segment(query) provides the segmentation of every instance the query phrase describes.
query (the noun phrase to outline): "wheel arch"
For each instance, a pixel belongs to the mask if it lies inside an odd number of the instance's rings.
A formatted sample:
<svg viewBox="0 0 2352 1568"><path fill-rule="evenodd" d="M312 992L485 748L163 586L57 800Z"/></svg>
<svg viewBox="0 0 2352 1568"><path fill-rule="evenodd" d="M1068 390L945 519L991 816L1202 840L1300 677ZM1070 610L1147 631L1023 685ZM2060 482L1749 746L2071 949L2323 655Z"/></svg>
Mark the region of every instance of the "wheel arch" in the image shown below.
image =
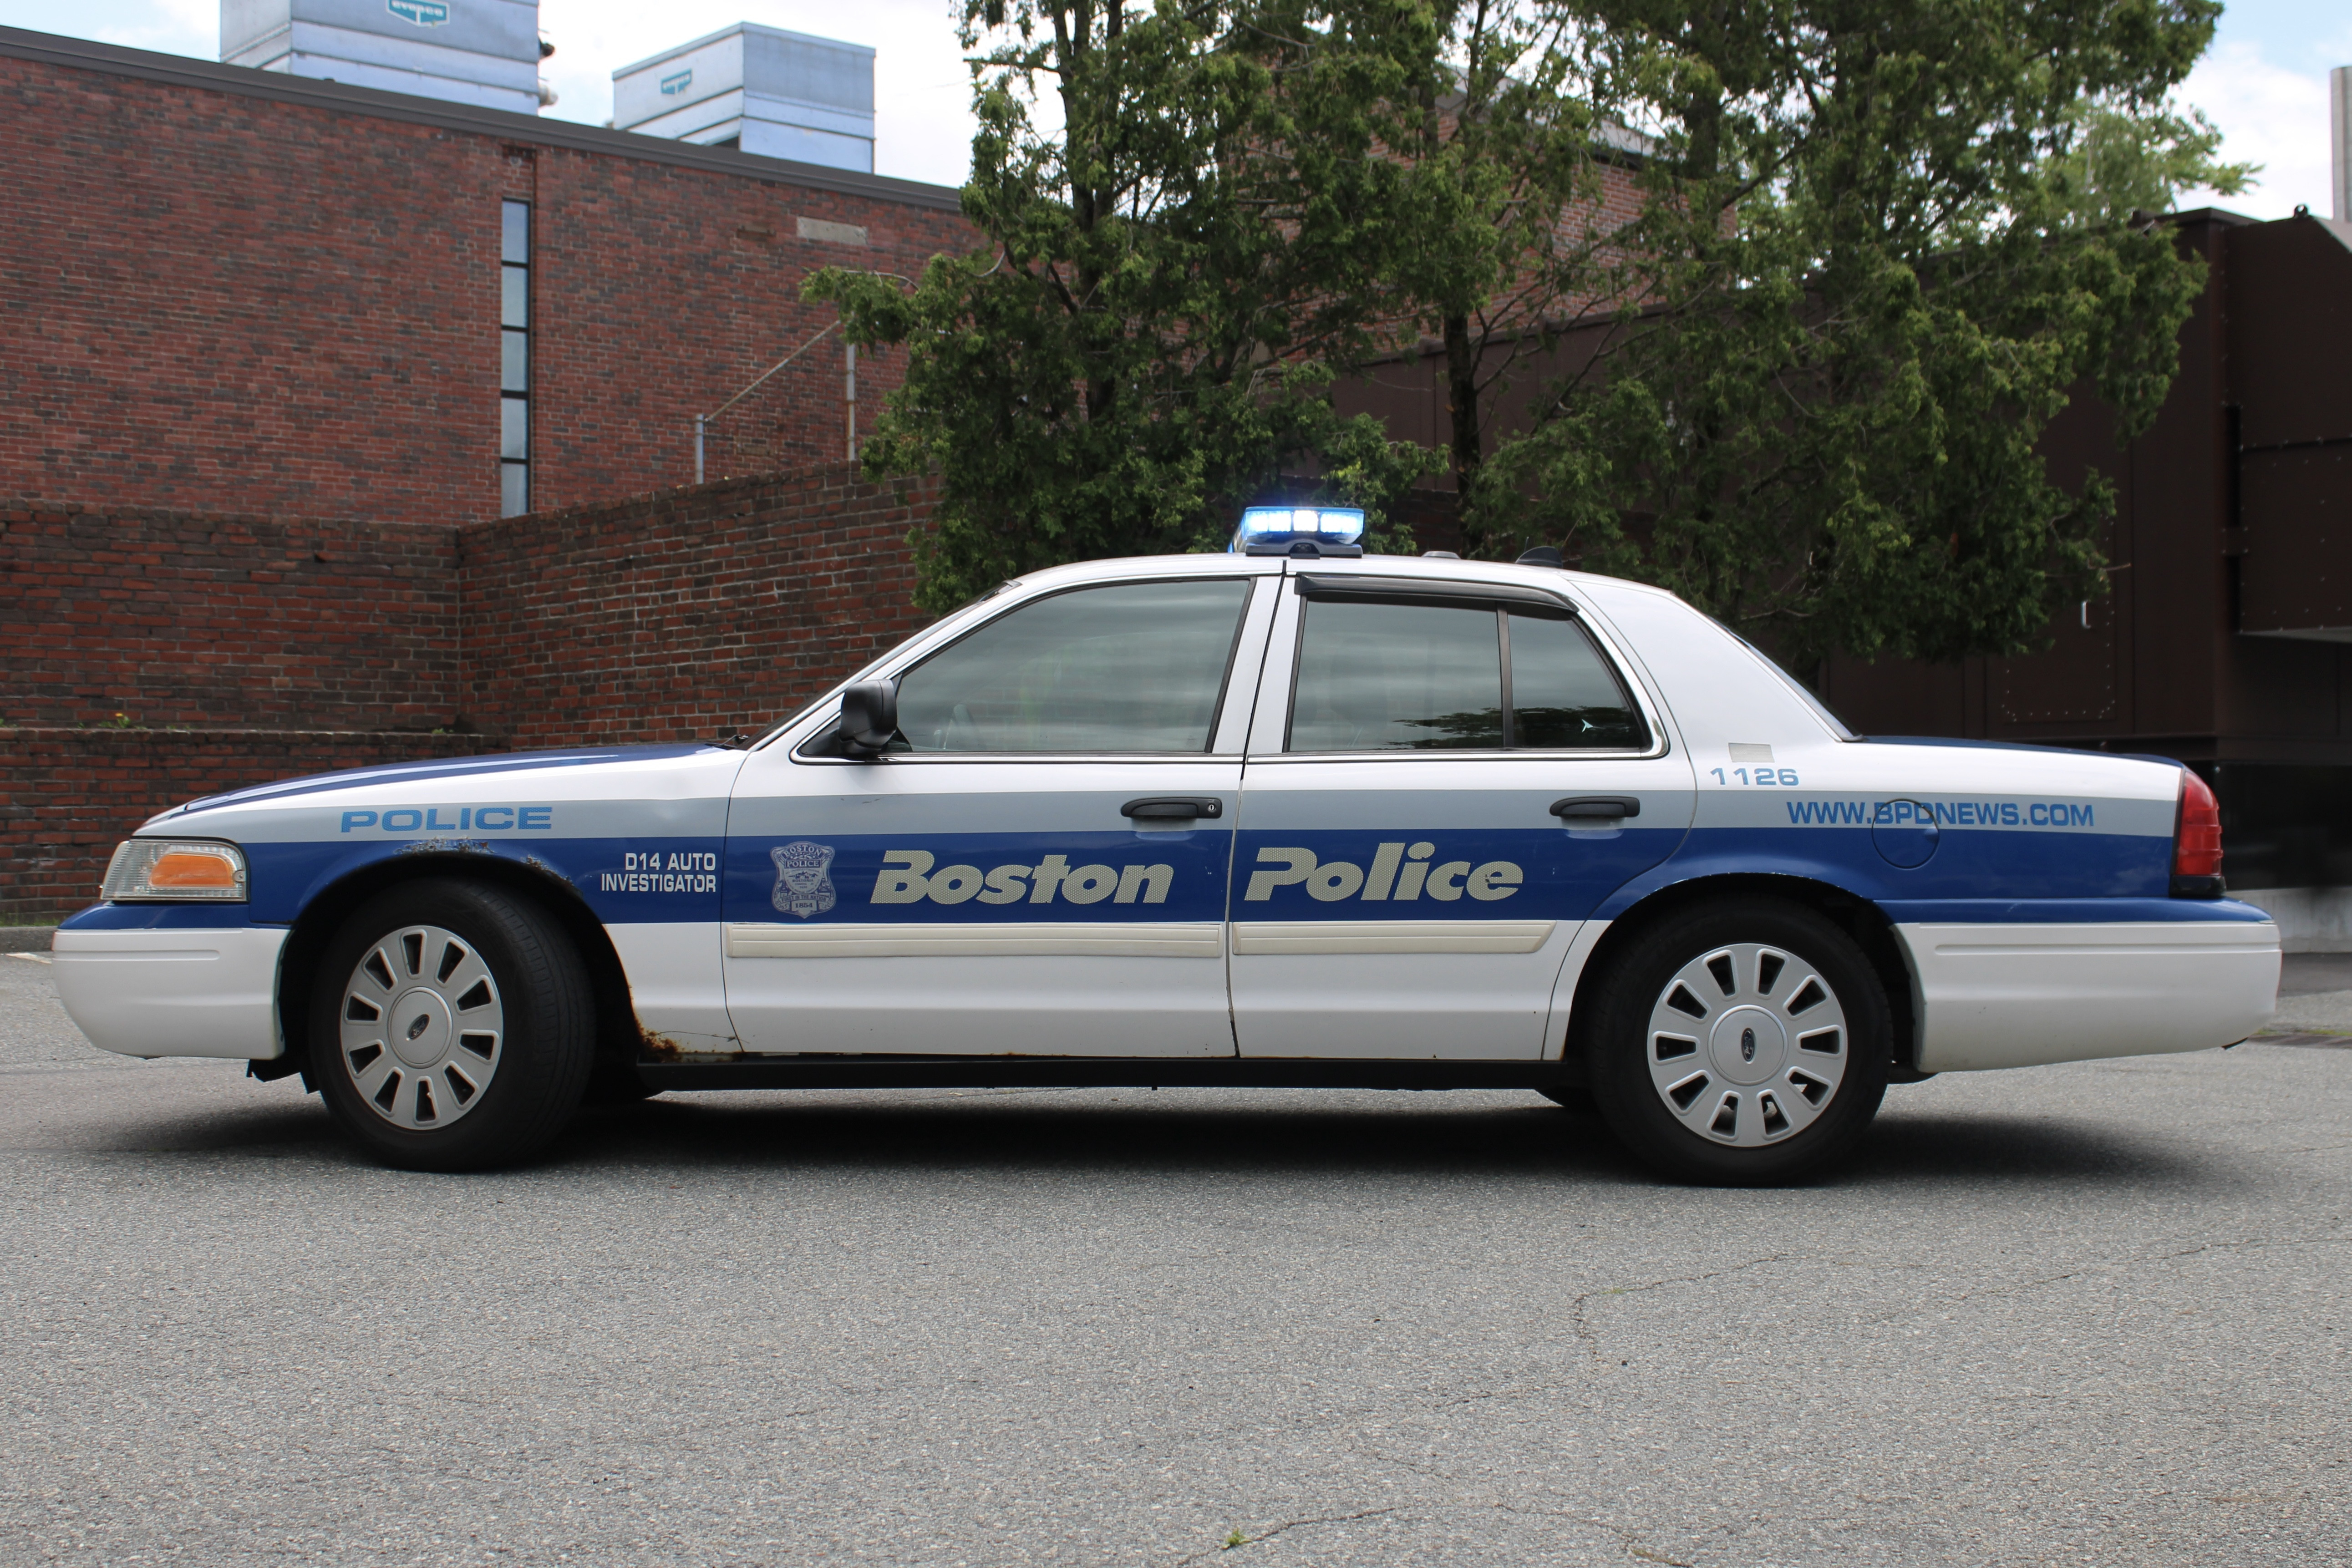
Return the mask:
<svg viewBox="0 0 2352 1568"><path fill-rule="evenodd" d="M257 1075L273 1078L299 1070L309 1084L309 1001L325 950L338 928L371 898L403 883L438 879L464 879L489 885L528 900L556 921L573 942L589 977L595 1015L599 1063L635 1063L639 1034L626 973L603 923L572 884L541 867L495 857L444 853L402 854L361 867L318 891L297 918L281 953L275 1003L285 1048L278 1059L255 1064Z"/></svg>
<svg viewBox="0 0 2352 1568"><path fill-rule="evenodd" d="M1738 896L1772 898L1808 909L1829 919L1853 940L1881 981L1891 1016L1894 1052L1891 1071L1894 1081L1916 1081L1919 1031L1917 989L1910 963L1889 920L1875 904L1829 882L1785 873L1732 873L1695 878L1659 888L1617 916L1589 954L1577 977L1563 1046L1564 1059L1582 1062L1590 1045L1586 1031L1593 1012L1591 1001L1616 953L1656 923L1695 905Z"/></svg>

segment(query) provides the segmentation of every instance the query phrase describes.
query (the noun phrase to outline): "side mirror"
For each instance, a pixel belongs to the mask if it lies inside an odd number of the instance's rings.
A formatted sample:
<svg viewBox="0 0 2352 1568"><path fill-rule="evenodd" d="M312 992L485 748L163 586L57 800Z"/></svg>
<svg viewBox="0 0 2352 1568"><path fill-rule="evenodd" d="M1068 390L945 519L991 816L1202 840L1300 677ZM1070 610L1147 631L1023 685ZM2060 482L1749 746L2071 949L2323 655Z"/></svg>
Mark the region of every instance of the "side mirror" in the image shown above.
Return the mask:
<svg viewBox="0 0 2352 1568"><path fill-rule="evenodd" d="M898 735L898 689L895 681L873 681L852 685L844 691L840 729L845 755L869 759L880 755Z"/></svg>

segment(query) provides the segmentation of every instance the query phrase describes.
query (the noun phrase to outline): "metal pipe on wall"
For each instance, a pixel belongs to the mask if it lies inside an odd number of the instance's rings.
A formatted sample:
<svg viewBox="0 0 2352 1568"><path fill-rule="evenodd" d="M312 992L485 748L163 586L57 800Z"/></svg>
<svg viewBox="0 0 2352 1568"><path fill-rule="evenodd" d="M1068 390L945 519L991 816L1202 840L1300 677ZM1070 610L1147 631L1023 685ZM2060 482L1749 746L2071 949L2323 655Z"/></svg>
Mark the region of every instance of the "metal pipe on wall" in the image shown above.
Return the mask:
<svg viewBox="0 0 2352 1568"><path fill-rule="evenodd" d="M2331 70L2329 87L2331 144L2331 184L2334 218L2339 222L2352 222L2352 66L2341 66Z"/></svg>
<svg viewBox="0 0 2352 1568"><path fill-rule="evenodd" d="M846 353L845 403L846 432L846 458L854 462L857 457L857 425L856 347L853 341L845 344Z"/></svg>

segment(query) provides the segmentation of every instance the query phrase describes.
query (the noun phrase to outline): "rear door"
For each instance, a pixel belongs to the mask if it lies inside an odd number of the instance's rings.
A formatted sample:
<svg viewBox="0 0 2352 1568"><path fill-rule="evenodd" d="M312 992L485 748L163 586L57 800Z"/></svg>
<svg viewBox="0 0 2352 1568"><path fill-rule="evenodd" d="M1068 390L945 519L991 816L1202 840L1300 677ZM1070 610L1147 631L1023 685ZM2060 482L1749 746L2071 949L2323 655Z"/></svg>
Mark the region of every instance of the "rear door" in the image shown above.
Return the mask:
<svg viewBox="0 0 2352 1568"><path fill-rule="evenodd" d="M731 805L723 898L727 1003L743 1047L751 1052L1204 1057L1233 1054L1222 932L1244 733L1280 567L1217 560L1194 572L1079 584L1019 597L945 646L921 652L899 674L899 747L872 762L825 754L825 741L764 747L748 758Z"/></svg>
<svg viewBox="0 0 2352 1568"><path fill-rule="evenodd" d="M1606 637L1563 594L1513 584L1483 585L1319 568L1287 578L1275 626L1252 739L1236 842L1231 937L1234 1010L1240 1053L1249 1057L1524 1059L1543 1055L1551 991L1581 924L1607 894L1674 851L1690 823L1695 786L1687 759L1668 750L1662 724Z"/></svg>

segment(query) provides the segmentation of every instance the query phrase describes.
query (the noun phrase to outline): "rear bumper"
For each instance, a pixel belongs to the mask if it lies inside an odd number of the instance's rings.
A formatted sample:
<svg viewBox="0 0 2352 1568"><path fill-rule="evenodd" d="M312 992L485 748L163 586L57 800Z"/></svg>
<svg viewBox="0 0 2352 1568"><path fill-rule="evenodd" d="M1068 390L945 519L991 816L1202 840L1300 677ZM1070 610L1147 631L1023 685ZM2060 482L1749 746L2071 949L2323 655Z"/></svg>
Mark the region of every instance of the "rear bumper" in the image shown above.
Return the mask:
<svg viewBox="0 0 2352 1568"><path fill-rule="evenodd" d="M2267 921L2040 924L1900 924L1895 927L1906 948L1918 993L1921 1030L1917 1066L1925 1071L1973 1070L2211 1048L2244 1040L2273 1013L2281 966L2279 929Z"/></svg>
<svg viewBox="0 0 2352 1568"><path fill-rule="evenodd" d="M270 1059L284 1051L275 1009L280 953L289 932L285 928L252 927L218 929L58 930L51 953L54 983L67 1011L95 1045L129 1056Z"/></svg>

